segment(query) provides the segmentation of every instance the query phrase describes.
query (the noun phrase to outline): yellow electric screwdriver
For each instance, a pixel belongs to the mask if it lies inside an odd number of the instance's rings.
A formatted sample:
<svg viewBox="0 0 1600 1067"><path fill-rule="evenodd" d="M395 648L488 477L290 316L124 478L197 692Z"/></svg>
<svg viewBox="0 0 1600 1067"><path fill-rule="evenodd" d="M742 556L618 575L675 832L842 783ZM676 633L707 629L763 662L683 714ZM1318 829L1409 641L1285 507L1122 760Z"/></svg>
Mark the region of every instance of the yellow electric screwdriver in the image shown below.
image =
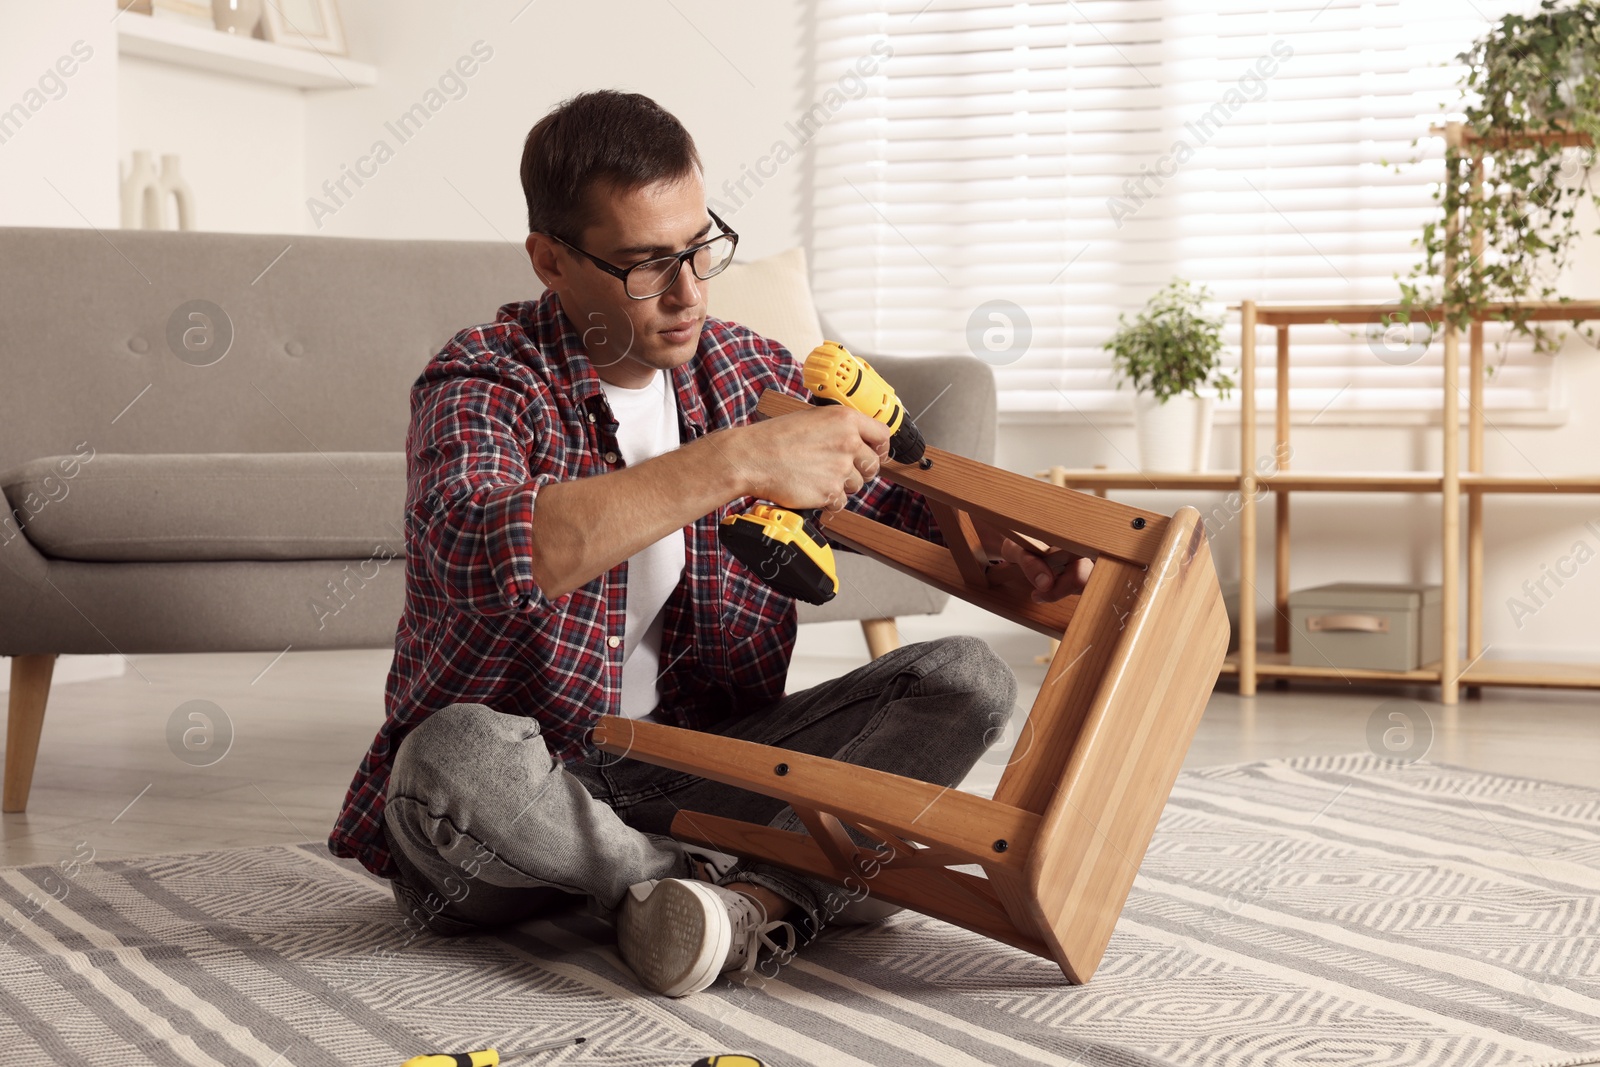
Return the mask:
<svg viewBox="0 0 1600 1067"><path fill-rule="evenodd" d="M411 1057L401 1067L498 1067L502 1062L502 1055L494 1047L461 1054L427 1054ZM586 1037L576 1037L503 1054L507 1057L520 1056L585 1043Z"/></svg>
<svg viewBox="0 0 1600 1067"><path fill-rule="evenodd" d="M741 515L725 517L719 528L719 539L737 559L779 592L815 604L824 604L837 594L838 584L833 551L818 526L822 509L791 510L762 502ZM933 465L923 438L892 389L866 362L835 342L825 342L809 353L801 372L813 404L846 404L891 428L889 457L901 463L918 463L925 469Z"/></svg>

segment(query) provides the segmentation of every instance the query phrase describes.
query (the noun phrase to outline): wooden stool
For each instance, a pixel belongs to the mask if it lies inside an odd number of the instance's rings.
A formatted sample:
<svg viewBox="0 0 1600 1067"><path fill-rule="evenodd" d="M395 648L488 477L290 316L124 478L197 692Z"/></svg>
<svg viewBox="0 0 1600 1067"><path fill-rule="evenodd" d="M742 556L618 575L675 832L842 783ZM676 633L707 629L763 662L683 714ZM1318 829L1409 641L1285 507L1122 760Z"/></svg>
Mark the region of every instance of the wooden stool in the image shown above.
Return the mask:
<svg viewBox="0 0 1600 1067"><path fill-rule="evenodd" d="M920 492L931 502L948 549L844 510L824 517L833 539L1006 618L1061 640L993 800L921 781L779 748L619 717L603 716L592 735L598 748L780 798L791 805L810 833L789 832L703 813L680 811L670 827L675 838L781 866L870 894L1054 960L1071 983L1087 982L1104 953L1222 665L1230 628L1199 511L1186 506L1169 517L1059 487L930 447L931 468L885 461L880 474ZM1014 564L988 564L970 518L1097 560L1082 595L1036 604L1026 581ZM799 399L769 390L757 410L770 418L805 407ZM846 832L847 823L882 845L862 848ZM984 876L949 868L977 864Z"/></svg>

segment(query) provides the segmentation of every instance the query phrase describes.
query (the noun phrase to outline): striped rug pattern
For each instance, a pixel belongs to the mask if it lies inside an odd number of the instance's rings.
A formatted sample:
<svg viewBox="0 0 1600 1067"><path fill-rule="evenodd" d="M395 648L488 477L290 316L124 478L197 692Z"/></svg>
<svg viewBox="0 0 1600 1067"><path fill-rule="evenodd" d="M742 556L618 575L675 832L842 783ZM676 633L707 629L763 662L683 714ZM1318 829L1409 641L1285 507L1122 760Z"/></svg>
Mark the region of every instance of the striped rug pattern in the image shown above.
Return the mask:
<svg viewBox="0 0 1600 1067"><path fill-rule="evenodd" d="M759 988L721 984L680 1001L641 994L614 952L608 927L578 912L476 937L410 936L385 882L328 855L320 842L92 862L66 844L61 862L0 871L0 1044L6 1064L393 1067L421 1052L524 1048L582 1035L588 1041L507 1064L687 1065L712 1052L744 1052L769 1064L1119 1067L1289 1065L1573 1065L1600 1062L1600 791L1423 763L1404 766L1365 755L1260 762L1182 774L1101 967L1087 986L1066 986L1050 962L907 912L875 926L832 932Z"/></svg>

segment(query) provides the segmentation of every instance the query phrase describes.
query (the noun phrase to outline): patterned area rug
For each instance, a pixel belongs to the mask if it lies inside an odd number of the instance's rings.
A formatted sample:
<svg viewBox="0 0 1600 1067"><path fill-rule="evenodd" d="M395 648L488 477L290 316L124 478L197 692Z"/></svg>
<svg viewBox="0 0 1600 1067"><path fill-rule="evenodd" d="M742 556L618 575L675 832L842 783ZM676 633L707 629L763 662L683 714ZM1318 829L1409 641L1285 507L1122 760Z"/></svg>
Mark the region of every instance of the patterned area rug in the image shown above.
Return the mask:
<svg viewBox="0 0 1600 1067"><path fill-rule="evenodd" d="M0 937L0 1040L8 1064L392 1067L421 1052L526 1048L581 1035L587 1043L512 1060L508 1064L687 1065L712 1052L746 1052L771 1065L1204 1065L1575 1065L1600 1059L1600 791L1427 764L1401 766L1366 755L1264 762L1185 773L1180 779L1101 967L1088 986L1066 986L1051 963L911 913L825 937L760 990L726 984L678 1001L640 994L610 945L609 928L577 912L480 937L408 939L387 885L314 843L0 870Z"/></svg>

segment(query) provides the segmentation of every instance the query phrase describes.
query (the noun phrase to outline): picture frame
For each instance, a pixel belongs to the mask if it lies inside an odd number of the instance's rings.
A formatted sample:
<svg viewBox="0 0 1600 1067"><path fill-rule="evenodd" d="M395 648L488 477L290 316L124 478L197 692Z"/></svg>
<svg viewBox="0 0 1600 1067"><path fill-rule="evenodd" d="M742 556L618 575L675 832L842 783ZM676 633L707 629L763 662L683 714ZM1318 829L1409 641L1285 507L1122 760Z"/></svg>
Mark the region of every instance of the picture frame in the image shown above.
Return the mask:
<svg viewBox="0 0 1600 1067"><path fill-rule="evenodd" d="M261 25L261 31L266 40L277 44L341 56L347 54L345 37L337 6L337 0L264 0Z"/></svg>

